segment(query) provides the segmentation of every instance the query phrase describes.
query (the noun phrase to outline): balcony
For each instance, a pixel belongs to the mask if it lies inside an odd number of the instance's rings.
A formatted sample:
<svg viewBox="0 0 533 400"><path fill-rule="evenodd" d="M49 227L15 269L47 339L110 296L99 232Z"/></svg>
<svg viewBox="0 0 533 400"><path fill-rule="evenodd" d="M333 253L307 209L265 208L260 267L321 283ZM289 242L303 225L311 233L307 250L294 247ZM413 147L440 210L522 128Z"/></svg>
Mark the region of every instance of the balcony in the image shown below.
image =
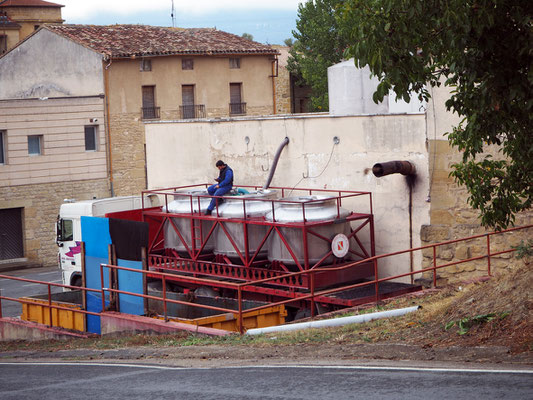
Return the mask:
<svg viewBox="0 0 533 400"><path fill-rule="evenodd" d="M205 118L206 116L205 109L205 105L201 104L203 105L185 105L179 106L180 118L183 119L194 119Z"/></svg>
<svg viewBox="0 0 533 400"><path fill-rule="evenodd" d="M160 107L142 107L141 110L142 119L144 120L153 119L160 119Z"/></svg>
<svg viewBox="0 0 533 400"><path fill-rule="evenodd" d="M232 115L245 115L246 113L246 103L229 103L229 114Z"/></svg>

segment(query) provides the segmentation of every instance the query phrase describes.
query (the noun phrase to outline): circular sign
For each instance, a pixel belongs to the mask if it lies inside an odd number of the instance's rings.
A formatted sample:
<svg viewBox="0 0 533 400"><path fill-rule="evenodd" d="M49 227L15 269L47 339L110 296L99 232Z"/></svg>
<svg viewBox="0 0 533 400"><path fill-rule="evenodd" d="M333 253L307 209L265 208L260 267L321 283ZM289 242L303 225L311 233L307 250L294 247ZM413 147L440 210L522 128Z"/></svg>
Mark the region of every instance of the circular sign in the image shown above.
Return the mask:
<svg viewBox="0 0 533 400"><path fill-rule="evenodd" d="M332 241L331 248L334 255L338 258L343 258L348 253L349 249L349 240L347 236L341 233L335 236Z"/></svg>

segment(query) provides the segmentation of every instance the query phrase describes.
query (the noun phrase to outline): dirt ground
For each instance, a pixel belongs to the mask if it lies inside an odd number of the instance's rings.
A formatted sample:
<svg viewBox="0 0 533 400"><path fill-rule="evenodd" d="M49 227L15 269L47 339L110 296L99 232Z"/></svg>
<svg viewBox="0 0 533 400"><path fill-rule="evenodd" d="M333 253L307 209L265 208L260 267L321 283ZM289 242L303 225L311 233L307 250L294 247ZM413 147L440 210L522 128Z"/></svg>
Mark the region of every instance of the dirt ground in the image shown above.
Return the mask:
<svg viewBox="0 0 533 400"><path fill-rule="evenodd" d="M489 279L466 283L437 290L432 289L390 300L380 305L378 310L420 305L421 309L406 316L335 328L317 329L251 337L247 336L224 339L201 338L187 334L163 336L138 335L126 338L117 338L29 343L12 342L0 344L0 360L55 360L139 362L192 367L294 364L303 365L351 365L364 363L379 364L388 362L437 365L442 363L510 366L531 369L533 365L533 301L532 297L533 271L530 265L522 262ZM354 308L353 313L362 311Z"/></svg>

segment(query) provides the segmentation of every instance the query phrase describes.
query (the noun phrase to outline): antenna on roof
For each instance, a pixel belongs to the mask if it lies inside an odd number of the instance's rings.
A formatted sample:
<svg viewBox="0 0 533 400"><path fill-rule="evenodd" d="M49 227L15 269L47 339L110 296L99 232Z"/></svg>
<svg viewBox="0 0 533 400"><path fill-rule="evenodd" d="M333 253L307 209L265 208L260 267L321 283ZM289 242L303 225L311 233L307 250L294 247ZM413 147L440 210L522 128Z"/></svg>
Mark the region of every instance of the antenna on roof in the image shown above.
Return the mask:
<svg viewBox="0 0 533 400"><path fill-rule="evenodd" d="M175 27L175 21L176 21L175 17L175 13L174 0L172 0L171 3L172 3L171 10L172 26L174 29Z"/></svg>

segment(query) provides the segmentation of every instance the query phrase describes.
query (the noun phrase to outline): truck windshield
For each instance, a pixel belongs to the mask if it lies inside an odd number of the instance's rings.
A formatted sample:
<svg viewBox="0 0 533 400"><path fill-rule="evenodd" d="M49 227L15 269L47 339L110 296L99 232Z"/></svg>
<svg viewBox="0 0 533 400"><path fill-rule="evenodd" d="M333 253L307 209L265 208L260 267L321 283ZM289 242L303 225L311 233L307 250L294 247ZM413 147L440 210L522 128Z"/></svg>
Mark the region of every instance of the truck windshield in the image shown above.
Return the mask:
<svg viewBox="0 0 533 400"><path fill-rule="evenodd" d="M58 239L60 241L69 241L73 240L73 220L63 219L60 222L60 231Z"/></svg>

